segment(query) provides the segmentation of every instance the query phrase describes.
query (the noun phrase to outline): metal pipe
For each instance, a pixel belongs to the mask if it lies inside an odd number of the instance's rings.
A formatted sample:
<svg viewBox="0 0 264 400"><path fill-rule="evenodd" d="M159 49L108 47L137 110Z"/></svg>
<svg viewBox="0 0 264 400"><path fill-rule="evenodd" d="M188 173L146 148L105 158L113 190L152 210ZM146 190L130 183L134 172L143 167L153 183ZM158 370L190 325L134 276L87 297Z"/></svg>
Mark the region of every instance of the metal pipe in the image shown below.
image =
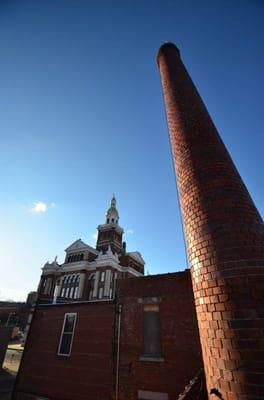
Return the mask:
<svg viewBox="0 0 264 400"><path fill-rule="evenodd" d="M122 307L121 303L118 307L118 326L117 345L117 353L116 372L116 385L115 400L118 400L119 388L119 370L120 352L120 341L121 325Z"/></svg>

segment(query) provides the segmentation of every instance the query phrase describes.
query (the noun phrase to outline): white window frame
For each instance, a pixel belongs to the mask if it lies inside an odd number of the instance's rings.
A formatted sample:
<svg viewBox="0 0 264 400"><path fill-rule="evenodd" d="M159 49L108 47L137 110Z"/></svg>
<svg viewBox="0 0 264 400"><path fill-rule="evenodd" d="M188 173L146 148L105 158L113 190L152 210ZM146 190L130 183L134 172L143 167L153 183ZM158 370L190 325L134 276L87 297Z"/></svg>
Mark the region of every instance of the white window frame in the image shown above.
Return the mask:
<svg viewBox="0 0 264 400"><path fill-rule="evenodd" d="M74 336L76 323L77 317L77 313L75 312L73 313L65 313L64 316L63 327L62 327L60 339L57 353L58 355L66 357L69 357L71 354L72 345ZM60 349L64 332L64 329L67 316L70 316L68 315L73 316L73 315L75 316L73 329L72 332L71 342L70 344L69 353L65 354L66 353L60 353Z"/></svg>
<svg viewBox="0 0 264 400"><path fill-rule="evenodd" d="M98 293L98 298L101 299L103 298L103 289L104 288L100 287Z"/></svg>
<svg viewBox="0 0 264 400"><path fill-rule="evenodd" d="M105 271L101 271L100 282L104 282L105 280Z"/></svg>

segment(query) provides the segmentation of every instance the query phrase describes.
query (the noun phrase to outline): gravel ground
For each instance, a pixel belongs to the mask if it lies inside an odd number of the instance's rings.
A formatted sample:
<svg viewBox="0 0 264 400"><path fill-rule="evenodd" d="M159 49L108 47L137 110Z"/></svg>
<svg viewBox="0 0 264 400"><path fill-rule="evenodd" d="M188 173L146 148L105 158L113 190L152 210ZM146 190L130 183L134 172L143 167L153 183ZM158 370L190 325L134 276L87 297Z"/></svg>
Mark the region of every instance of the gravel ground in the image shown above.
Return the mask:
<svg viewBox="0 0 264 400"><path fill-rule="evenodd" d="M10 345L7 350L2 370L0 370L0 400L10 400L11 398L12 391L16 377L22 355L23 349L20 345Z"/></svg>

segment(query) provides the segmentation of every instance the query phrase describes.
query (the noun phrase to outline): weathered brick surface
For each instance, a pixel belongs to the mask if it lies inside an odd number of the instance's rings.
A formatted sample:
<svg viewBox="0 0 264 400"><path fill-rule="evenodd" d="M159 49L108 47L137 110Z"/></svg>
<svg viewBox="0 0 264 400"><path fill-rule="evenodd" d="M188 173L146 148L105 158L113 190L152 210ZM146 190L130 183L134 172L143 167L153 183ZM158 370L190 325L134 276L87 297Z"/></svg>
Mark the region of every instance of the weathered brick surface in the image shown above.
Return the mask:
<svg viewBox="0 0 264 400"><path fill-rule="evenodd" d="M190 266L192 275L193 287L207 382L208 392L215 388L222 394L223 399L264 399L264 368L263 358L264 346L264 308L263 304L264 286L264 231L263 222L222 141L196 89L181 60L178 49L170 42L161 47L157 57L160 71L176 173Z"/></svg>
<svg viewBox="0 0 264 400"><path fill-rule="evenodd" d="M168 393L170 400L177 397L202 366L201 351L193 297L190 271L179 273L127 279L120 279L117 284L117 295L116 302L106 303L77 303L37 306L30 330L13 397L14 400L36 400L42 397L52 400L109 400L115 397L117 346L118 308L122 303L119 379L119 400L138 400L138 390ZM140 361L143 341L143 324L142 315L144 302L151 303L153 297L157 298L160 309L162 354L164 361ZM57 356L57 352L65 312L77 312L77 319L71 354L70 357Z"/></svg>
<svg viewBox="0 0 264 400"><path fill-rule="evenodd" d="M179 395L192 378L196 375L202 365L199 337L192 292L191 280L189 271L172 274L151 276L140 278L132 278L119 281L118 286L117 300L122 306L119 387L119 400L138 400L138 390L167 393L170 399L177 399ZM143 361L139 359L142 354L143 336L143 305L140 299L150 304L153 297L158 299L161 328L161 341L163 361Z"/></svg>
<svg viewBox="0 0 264 400"><path fill-rule="evenodd" d="M113 378L112 345L114 329L115 307L112 303L97 303L75 304L48 306L38 307L33 320L19 373L13 398L17 400L35 400L41 397L56 400L88 400L105 400L110 398L113 386ZM57 352L65 312L77 312L77 319L71 355L70 357L57 356Z"/></svg>

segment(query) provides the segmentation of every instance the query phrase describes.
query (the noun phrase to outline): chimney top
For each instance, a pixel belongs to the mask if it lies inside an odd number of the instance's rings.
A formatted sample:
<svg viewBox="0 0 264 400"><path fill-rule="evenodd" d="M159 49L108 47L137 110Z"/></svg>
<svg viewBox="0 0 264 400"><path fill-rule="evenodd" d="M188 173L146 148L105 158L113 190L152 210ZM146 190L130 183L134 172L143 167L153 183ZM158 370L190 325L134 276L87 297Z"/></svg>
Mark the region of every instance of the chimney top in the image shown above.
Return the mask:
<svg viewBox="0 0 264 400"><path fill-rule="evenodd" d="M163 43L159 49L157 55L157 62L159 65L159 57L161 54L162 53L166 52L166 50L175 50L177 53L179 57L180 55L180 51L178 47L173 43L168 41L168 42Z"/></svg>

